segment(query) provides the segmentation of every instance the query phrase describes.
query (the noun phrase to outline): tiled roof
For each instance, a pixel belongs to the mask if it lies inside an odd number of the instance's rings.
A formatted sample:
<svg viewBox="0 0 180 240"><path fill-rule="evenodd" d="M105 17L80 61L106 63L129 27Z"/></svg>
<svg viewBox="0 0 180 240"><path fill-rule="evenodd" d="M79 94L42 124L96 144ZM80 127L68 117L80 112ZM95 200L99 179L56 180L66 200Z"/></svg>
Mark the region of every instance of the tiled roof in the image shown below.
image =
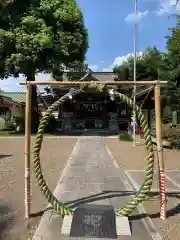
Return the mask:
<svg viewBox="0 0 180 240"><path fill-rule="evenodd" d="M2 92L4 91L0 92L0 96L3 96L10 99L11 100L18 103L25 103L26 99L26 93L24 92Z"/></svg>
<svg viewBox="0 0 180 240"><path fill-rule="evenodd" d="M115 79L117 76L118 75L112 72L93 72L81 73L75 72L77 73L69 73L67 74L71 74L71 78L67 80L67 78L65 81L77 80L82 81L115 81ZM67 91L72 88L80 88L76 86L55 86L57 87L51 86L50 89L52 89L54 91L58 90L62 90Z"/></svg>
<svg viewBox="0 0 180 240"><path fill-rule="evenodd" d="M93 80L98 81L113 81L119 76L115 73L111 72L95 72L89 71L87 72L68 72L64 73L62 77L62 81L89 81Z"/></svg>
<svg viewBox="0 0 180 240"><path fill-rule="evenodd" d="M87 80L92 81L90 80L97 81L114 81L115 79L116 77L117 79L117 74L112 72L88 72L90 73L86 73L80 80L81 81L89 81Z"/></svg>
<svg viewBox="0 0 180 240"><path fill-rule="evenodd" d="M117 78L117 74L112 72L94 72L90 73L93 74L91 75L97 79L98 82L98 80L101 81L115 81L115 78Z"/></svg>

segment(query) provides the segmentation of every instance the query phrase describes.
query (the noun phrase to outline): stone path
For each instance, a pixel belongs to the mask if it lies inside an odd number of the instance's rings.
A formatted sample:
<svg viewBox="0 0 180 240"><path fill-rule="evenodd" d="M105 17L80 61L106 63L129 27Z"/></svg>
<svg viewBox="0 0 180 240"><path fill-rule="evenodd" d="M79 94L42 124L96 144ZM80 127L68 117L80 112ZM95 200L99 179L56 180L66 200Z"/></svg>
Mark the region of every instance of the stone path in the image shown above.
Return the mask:
<svg viewBox="0 0 180 240"><path fill-rule="evenodd" d="M76 144L76 145L60 179L54 192L55 196L65 202L69 202L73 208L82 203L89 203L105 205L113 205L114 208L121 207L131 198L133 189L127 186L126 181L122 176L122 171L113 158L109 150L105 145L101 137L94 137L80 137ZM43 240L60 239L65 240L71 238L61 235L61 230L63 219L51 210L48 210L43 216L34 236L33 240ZM153 235L157 237L152 239L160 239L155 231L154 226L146 224L146 229L137 211L136 214L129 219L132 232L132 236L119 236L118 239L125 240L131 239L136 240L151 240Z"/></svg>

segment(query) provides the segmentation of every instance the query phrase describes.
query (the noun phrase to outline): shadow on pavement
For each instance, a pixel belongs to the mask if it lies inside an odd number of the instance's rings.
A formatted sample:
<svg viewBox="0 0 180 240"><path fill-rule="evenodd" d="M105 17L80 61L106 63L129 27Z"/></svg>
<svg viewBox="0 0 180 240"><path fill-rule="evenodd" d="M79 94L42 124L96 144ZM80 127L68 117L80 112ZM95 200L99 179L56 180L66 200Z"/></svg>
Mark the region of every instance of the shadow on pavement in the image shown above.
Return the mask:
<svg viewBox="0 0 180 240"><path fill-rule="evenodd" d="M134 191L107 191L109 190L99 193L95 194L85 197L81 198L71 201L65 202L65 205L68 205L68 207L73 208L78 207L80 204L89 203L100 200L108 199L116 197L129 196L133 196L138 192ZM130 217L132 221L133 220L136 220L144 218L148 216L151 218L158 218L160 217L160 213L158 212L159 213L150 214L146 213L142 214L137 214ZM175 215L180 213L180 205L179 203L176 207L169 210L167 210L167 217L171 217ZM178 192L167 192L166 195L169 198L176 198L180 199L180 193ZM151 192L148 194L148 198L147 201L150 201L158 197L159 199L159 192Z"/></svg>
<svg viewBox="0 0 180 240"><path fill-rule="evenodd" d="M7 234L10 230L11 229L13 224L12 224L15 218L14 214L11 209L11 208L5 205L0 204L0 239L5 239L5 238Z"/></svg>
<svg viewBox="0 0 180 240"><path fill-rule="evenodd" d="M112 191L106 190L108 191L105 191L95 194L85 197L81 198L71 201L65 202L65 205L67 205L72 208L74 208L80 205L81 204L88 203L101 200L117 197L128 196L134 195L137 193L133 191Z"/></svg>
<svg viewBox="0 0 180 240"><path fill-rule="evenodd" d="M3 158L14 156L11 154L0 154L0 159L4 159Z"/></svg>
<svg viewBox="0 0 180 240"><path fill-rule="evenodd" d="M138 192L134 191L112 191L108 190L102 192L85 197L66 202L64 203L67 207L74 208L78 207L80 204L89 203L101 200L114 198L117 197L128 196L132 196L132 197ZM156 213L150 214L146 213L142 214L136 214L129 217L129 219L130 221L142 219L147 217L154 218L158 218L160 217L160 213L158 212ZM167 210L167 218L171 217L177 214L180 214L180 204L177 205L177 206L169 210ZM51 210L52 210L52 207L47 207L47 208L41 211L34 213L30 214L32 218L41 217L46 211ZM159 192L151 192L148 194L148 198L147 201L151 201L151 200L159 198ZM176 198L180 199L180 193L178 192L167 192L166 195L169 198ZM0 210L1 212L1 208Z"/></svg>
<svg viewBox="0 0 180 240"><path fill-rule="evenodd" d="M42 217L45 212L53 209L52 207L48 207L43 210L33 213L30 214L30 217L34 218L38 217Z"/></svg>

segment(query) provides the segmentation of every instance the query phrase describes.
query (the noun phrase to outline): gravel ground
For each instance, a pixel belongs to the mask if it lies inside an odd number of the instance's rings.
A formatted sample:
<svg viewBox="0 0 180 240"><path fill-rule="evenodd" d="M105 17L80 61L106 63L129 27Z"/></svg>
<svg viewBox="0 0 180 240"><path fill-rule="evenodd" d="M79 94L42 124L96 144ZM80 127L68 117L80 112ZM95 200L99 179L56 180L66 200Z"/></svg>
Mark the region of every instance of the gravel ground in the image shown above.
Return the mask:
<svg viewBox="0 0 180 240"><path fill-rule="evenodd" d="M28 221L24 219L24 137L18 138L19 137L11 138L6 137L4 138L0 138L0 216L0 240L23 240L28 239L28 236L33 234L35 227L38 223L41 216L40 211L44 210L47 205L47 201L46 200L35 183L35 178L32 171L32 176L31 180L32 184L32 213L39 213L37 216ZM50 189L54 189L60 176L60 173L63 169L77 139L75 138L59 138L44 138L43 148L41 158L42 167ZM179 214L174 214L178 212L177 206L180 196L176 196L168 200L169 218L164 222L159 219L158 213L159 207L159 201L157 199L152 202L148 201L144 203L146 209L164 240L180 240L180 218ZM146 163L144 160L146 156L146 149L142 146L132 147L132 143L124 142L119 143L119 139L106 138L105 143L107 144L116 160L125 169L144 169ZM173 152L170 150L165 150L164 152L166 169L178 169L178 165L180 152Z"/></svg>
<svg viewBox="0 0 180 240"><path fill-rule="evenodd" d="M127 142L119 141L118 138L105 138L105 140L108 146L113 153L113 155L117 160L120 159L120 164L126 169L142 169L146 166L146 162L145 159L147 156L147 151L144 144L142 144L142 142L135 147L132 146L132 142ZM180 151L177 151L169 149L164 149L163 151L165 166L165 168L171 170L171 169L175 170L177 169L178 170L180 165L179 163ZM155 154L155 164L156 162L156 152Z"/></svg>
<svg viewBox="0 0 180 240"><path fill-rule="evenodd" d="M159 200L158 198L144 202L144 206L146 209L154 224L164 240L180 240L180 203L179 205L180 194L174 194L168 198L167 209L167 213L168 217L165 221L159 220ZM125 169L137 169L141 170L146 166L146 162L144 160L147 155L146 149L143 145L139 146L133 147L131 142L120 142L116 139L105 138L105 142L111 151L117 162L120 165ZM164 149L165 168L170 170L173 169L179 169L179 162L180 152L166 149Z"/></svg>
<svg viewBox="0 0 180 240"><path fill-rule="evenodd" d="M32 175L31 179L32 193L32 207L31 212L36 213L34 217L29 220L24 220L24 137L19 138L17 137L11 138L6 137L4 138L0 138L0 204L0 240L24 240L33 234L35 226L37 225L41 216L41 211L43 211L47 205L47 202L37 186L35 177L31 168ZM41 157L41 161L44 174L50 189L54 189L62 171L70 155L77 140L76 138L44 138L43 147ZM33 145L33 138L32 143Z"/></svg>

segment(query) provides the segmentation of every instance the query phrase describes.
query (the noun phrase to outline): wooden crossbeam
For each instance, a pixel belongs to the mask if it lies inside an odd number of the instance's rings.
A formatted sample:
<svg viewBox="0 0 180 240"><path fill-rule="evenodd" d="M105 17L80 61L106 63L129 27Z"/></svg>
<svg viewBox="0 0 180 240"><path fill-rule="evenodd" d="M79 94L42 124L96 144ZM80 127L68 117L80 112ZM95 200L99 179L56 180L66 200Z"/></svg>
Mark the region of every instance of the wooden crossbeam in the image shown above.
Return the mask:
<svg viewBox="0 0 180 240"><path fill-rule="evenodd" d="M161 204L161 210L160 215L161 219L166 219L166 198L164 186L164 164L163 153L162 142L161 119L160 90L160 86L165 86L167 83L167 81L162 81L158 80L152 81L147 81L143 80L143 81L99 81L94 82L72 81L65 82L53 81L39 81L21 82L20 85L26 86L26 103L25 134L25 218L30 218L30 209L31 205L30 192L30 163L31 157L30 159L31 151L30 153L31 145L30 139L31 129L31 85L36 85L65 86L79 86L85 84L104 84L110 86L121 86L125 85L129 87L136 85L140 86L145 85L153 85L155 90L154 98L155 104L156 131L157 143L157 149L159 168L159 175L160 183L163 188L160 188Z"/></svg>
<svg viewBox="0 0 180 240"><path fill-rule="evenodd" d="M159 84L162 86L167 84L167 81L163 81L156 80L152 81L135 81L137 82L131 81L84 81L65 81L67 82L59 81L35 81L21 82L20 85L28 85L26 84L33 85L42 85L59 86L78 86L86 84L92 84L90 83L97 84L102 84L114 86L127 85L132 85L133 87L134 83L136 85L154 85Z"/></svg>

